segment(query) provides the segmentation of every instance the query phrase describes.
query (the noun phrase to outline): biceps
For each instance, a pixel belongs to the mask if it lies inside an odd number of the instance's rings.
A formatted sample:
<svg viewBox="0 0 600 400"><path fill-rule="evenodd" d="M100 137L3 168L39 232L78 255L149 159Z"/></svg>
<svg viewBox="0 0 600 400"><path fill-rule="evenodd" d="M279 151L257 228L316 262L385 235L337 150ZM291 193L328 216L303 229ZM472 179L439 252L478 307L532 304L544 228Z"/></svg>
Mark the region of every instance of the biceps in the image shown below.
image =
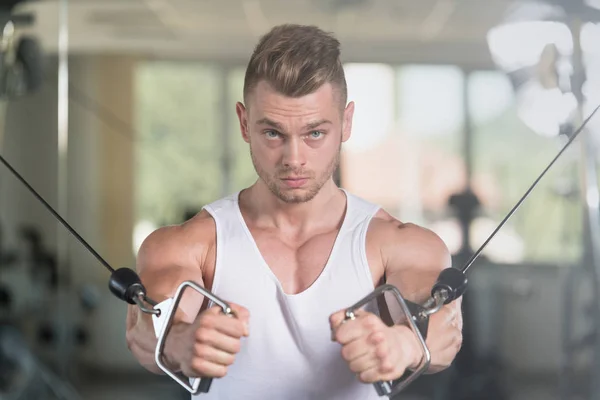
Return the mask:
<svg viewBox="0 0 600 400"><path fill-rule="evenodd" d="M185 281L191 281L204 288L204 283L201 270L198 268L192 268L174 267L165 267L154 271L146 270L141 276L150 297L159 303L168 298L174 298L180 285ZM204 296L192 288L188 286L184 290L176 312L174 318L174 322L192 323L200 311L204 300Z"/></svg>
<svg viewBox="0 0 600 400"><path fill-rule="evenodd" d="M414 303L421 304L425 302L431 295L431 290L438 276L439 272L435 271L420 270L414 269L407 269L403 270L397 271L392 270L388 277L386 283L395 286L400 292L403 298Z"/></svg>

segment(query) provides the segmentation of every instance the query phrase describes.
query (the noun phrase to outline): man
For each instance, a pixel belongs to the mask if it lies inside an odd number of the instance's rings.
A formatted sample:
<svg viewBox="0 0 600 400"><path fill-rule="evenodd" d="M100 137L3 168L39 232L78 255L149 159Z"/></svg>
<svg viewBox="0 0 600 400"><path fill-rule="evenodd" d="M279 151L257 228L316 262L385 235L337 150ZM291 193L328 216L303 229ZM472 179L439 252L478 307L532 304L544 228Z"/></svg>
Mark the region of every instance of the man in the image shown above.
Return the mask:
<svg viewBox="0 0 600 400"><path fill-rule="evenodd" d="M259 180L250 187L206 206L200 213L184 224L160 228L146 239L138 254L138 271L151 297L159 301L172 296L182 280L193 280L231 304L237 317L227 317L190 290L183 298L165 349L170 366L189 377L214 377L210 392L197 397L203 399L377 399L372 382L400 378L407 369L418 367L422 356L415 337L405 325L386 325L373 306L357 313L357 318L344 323L344 310L385 282L395 285L408 300L424 302L440 271L452 263L445 244L432 231L398 221L382 209L337 187L331 178L339 162L341 144L350 138L354 104L348 100L338 41L316 27L287 25L276 27L261 38L248 64L244 86L244 104L236 104L242 137L247 142ZM462 322L458 300L431 317L427 342L432 355L431 374L449 366L460 348ZM151 319L131 306L128 313L127 340L132 353L147 369L159 373L153 358L156 341Z"/></svg>

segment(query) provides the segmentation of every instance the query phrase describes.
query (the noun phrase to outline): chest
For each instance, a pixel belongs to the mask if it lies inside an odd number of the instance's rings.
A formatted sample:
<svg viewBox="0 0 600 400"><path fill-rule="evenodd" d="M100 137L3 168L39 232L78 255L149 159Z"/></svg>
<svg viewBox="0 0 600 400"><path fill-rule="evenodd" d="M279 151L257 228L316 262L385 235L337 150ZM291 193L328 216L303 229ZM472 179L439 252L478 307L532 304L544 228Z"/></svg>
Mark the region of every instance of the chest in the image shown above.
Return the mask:
<svg viewBox="0 0 600 400"><path fill-rule="evenodd" d="M305 290L315 282L328 264L335 244L338 239L338 229L312 235L308 238L283 237L275 232L257 229L251 229L254 240L262 258L269 268L279 281L287 294L296 294Z"/></svg>

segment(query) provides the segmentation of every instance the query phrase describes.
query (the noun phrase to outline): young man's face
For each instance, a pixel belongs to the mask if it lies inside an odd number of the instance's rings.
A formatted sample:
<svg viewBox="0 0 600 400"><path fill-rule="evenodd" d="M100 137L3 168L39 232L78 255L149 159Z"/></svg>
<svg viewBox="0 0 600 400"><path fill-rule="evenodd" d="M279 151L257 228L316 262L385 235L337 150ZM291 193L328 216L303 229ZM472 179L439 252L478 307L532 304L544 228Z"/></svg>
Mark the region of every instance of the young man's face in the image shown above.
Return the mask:
<svg viewBox="0 0 600 400"><path fill-rule="evenodd" d="M238 103L237 111L244 140L249 143L253 164L260 178L278 198L287 203L299 203L311 200L332 176L339 163L341 143L346 141L350 136L353 107L353 102L344 109L336 92L330 84L325 84L312 94L297 98L287 97L273 90L269 84L263 81L256 86L248 99L247 108Z"/></svg>

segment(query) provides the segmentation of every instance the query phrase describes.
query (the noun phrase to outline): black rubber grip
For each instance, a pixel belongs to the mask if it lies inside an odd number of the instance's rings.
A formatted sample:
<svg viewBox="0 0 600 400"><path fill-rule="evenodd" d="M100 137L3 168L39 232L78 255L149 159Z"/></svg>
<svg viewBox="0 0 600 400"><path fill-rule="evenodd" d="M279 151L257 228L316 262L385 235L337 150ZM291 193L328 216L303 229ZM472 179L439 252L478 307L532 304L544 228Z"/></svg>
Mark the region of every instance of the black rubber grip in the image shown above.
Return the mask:
<svg viewBox="0 0 600 400"><path fill-rule="evenodd" d="M211 378L202 378L200 383L198 387L198 391L201 393L208 393L210 389L211 384L213 379Z"/></svg>
<svg viewBox="0 0 600 400"><path fill-rule="evenodd" d="M437 281L432 289L431 295L435 298L435 294L442 290L446 290L448 292L449 296L445 303L447 304L462 296L466 290L468 281L466 274L460 270L455 268L447 268L442 271L439 276Z"/></svg>
<svg viewBox="0 0 600 400"><path fill-rule="evenodd" d="M137 292L142 291L145 293L145 290L138 275L132 270L128 268L121 268L114 271L111 275L109 282L109 289L116 297L131 304L135 304L133 299Z"/></svg>

